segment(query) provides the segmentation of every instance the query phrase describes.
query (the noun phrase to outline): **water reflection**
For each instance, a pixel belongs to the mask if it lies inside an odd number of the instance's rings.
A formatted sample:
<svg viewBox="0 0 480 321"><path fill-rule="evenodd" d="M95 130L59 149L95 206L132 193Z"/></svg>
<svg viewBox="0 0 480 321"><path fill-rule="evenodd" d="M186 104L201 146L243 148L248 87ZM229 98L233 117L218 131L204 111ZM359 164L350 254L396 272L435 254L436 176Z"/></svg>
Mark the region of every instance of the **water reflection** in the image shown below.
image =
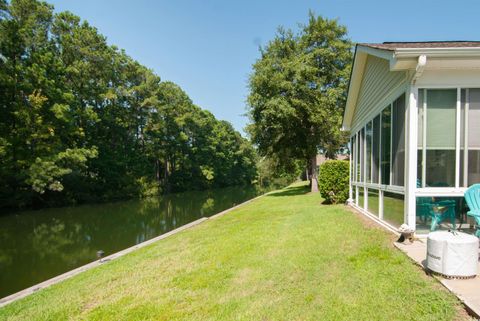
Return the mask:
<svg viewBox="0 0 480 321"><path fill-rule="evenodd" d="M159 198L102 204L24 212L0 217L0 298L92 261L96 259L96 251L103 250L108 255L167 232L202 217L209 216L247 200L261 193L257 188L234 187L209 191L180 193Z"/></svg>

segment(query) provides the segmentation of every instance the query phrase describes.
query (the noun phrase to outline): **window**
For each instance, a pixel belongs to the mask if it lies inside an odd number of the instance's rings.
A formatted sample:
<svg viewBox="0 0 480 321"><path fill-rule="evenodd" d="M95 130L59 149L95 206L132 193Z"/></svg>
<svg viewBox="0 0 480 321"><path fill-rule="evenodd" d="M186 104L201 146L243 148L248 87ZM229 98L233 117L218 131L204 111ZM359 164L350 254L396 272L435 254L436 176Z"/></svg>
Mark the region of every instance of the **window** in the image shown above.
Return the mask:
<svg viewBox="0 0 480 321"><path fill-rule="evenodd" d="M396 99L392 105L393 110L392 145L392 185L400 186L404 186L404 179L405 157L405 95L403 94L397 99Z"/></svg>
<svg viewBox="0 0 480 321"><path fill-rule="evenodd" d="M383 219L392 225L397 227L404 223L404 195L394 193L384 192L383 199Z"/></svg>
<svg viewBox="0 0 480 321"><path fill-rule="evenodd" d="M460 185L466 187L480 182L480 100L480 89L462 89L461 106L461 139L460 162Z"/></svg>
<svg viewBox="0 0 480 321"><path fill-rule="evenodd" d="M352 203L355 204L356 204L357 195L356 194L356 188L354 185L352 188Z"/></svg>
<svg viewBox="0 0 480 321"><path fill-rule="evenodd" d="M380 115L377 115L373 121L373 128L372 151L372 183L379 183L379 175L380 157L379 152L380 154Z"/></svg>
<svg viewBox="0 0 480 321"><path fill-rule="evenodd" d="M361 167L360 162L360 136L358 132L356 135L356 182L359 182L360 180Z"/></svg>
<svg viewBox="0 0 480 321"><path fill-rule="evenodd" d="M475 224L473 219L465 214L466 205L463 197L416 197L416 231L422 233L427 233L430 231L440 230L457 229L467 233L474 233L473 227Z"/></svg>
<svg viewBox="0 0 480 321"><path fill-rule="evenodd" d="M355 187L355 203L358 207L359 205L359 187Z"/></svg>
<svg viewBox="0 0 480 321"><path fill-rule="evenodd" d="M365 164L364 155L365 154L364 150L365 132L363 128L360 132L360 136L359 140L360 140L359 148L360 154L359 152L360 160L360 182L364 182L365 167L364 164Z"/></svg>
<svg viewBox="0 0 480 321"><path fill-rule="evenodd" d="M369 183L373 182L372 181L371 177L372 159L372 122L368 122L365 128L365 142L366 146L365 163L365 181Z"/></svg>
<svg viewBox="0 0 480 321"><path fill-rule="evenodd" d="M391 106L389 105L382 111L381 116L381 159L380 163L381 169L381 183L385 185L390 185L390 166L391 144Z"/></svg>
<svg viewBox="0 0 480 321"><path fill-rule="evenodd" d="M423 180L423 141L424 131L423 133L424 125L424 101L423 97L424 91L422 88L418 93L418 102L417 106L418 112L418 133L417 156L417 187L424 187Z"/></svg>
<svg viewBox="0 0 480 321"><path fill-rule="evenodd" d="M364 189L363 187L359 187L358 190L358 201L357 205L362 208L365 208L365 204Z"/></svg>
<svg viewBox="0 0 480 321"><path fill-rule="evenodd" d="M368 189L368 202L367 204L368 208L367 211L377 216L378 218L379 214L379 190L372 189Z"/></svg>
<svg viewBox="0 0 480 321"><path fill-rule="evenodd" d="M355 136L352 136L350 140L350 154L351 158L350 165L350 172L351 180L353 183L355 176L355 151L356 153L355 146Z"/></svg>
<svg viewBox="0 0 480 321"><path fill-rule="evenodd" d="M426 127L423 131L425 135L423 143L423 157L422 155L424 170L422 184L433 187L446 187L455 186L455 148L456 126L456 89L428 89L425 96L426 102L425 106L426 110L423 115L426 119L422 119Z"/></svg>

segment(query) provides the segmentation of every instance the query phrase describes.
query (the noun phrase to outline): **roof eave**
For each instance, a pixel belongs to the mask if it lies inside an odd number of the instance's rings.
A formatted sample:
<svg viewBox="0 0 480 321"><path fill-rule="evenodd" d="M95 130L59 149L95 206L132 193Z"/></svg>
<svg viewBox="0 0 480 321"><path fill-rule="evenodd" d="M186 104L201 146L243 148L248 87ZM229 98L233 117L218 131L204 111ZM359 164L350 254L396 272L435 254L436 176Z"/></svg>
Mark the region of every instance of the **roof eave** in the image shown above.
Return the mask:
<svg viewBox="0 0 480 321"><path fill-rule="evenodd" d="M358 97L359 92L367 57L367 53L363 51L363 46L355 45L354 59L351 72L350 77L347 94L347 98L342 124L342 131L346 131L350 130L351 121L352 121L356 102Z"/></svg>

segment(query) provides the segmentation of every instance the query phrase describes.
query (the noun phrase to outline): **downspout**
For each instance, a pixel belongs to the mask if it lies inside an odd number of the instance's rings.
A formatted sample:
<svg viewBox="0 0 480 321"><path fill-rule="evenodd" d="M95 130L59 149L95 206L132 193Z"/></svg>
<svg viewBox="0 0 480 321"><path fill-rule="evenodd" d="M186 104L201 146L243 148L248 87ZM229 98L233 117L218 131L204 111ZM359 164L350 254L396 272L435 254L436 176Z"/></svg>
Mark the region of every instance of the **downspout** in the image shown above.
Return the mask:
<svg viewBox="0 0 480 321"><path fill-rule="evenodd" d="M405 214L406 222L410 230L416 230L416 196L417 180L412 178L412 174L415 175L417 166L417 144L418 138L417 125L418 121L417 102L416 91L414 87L417 81L423 75L427 61L426 55L420 55L418 58L418 62L412 77L410 87L408 98L408 109L407 116L408 120L406 123L409 127L407 131L407 147L406 160L407 164L406 179L407 186L405 196L407 201L405 205Z"/></svg>
<svg viewBox="0 0 480 321"><path fill-rule="evenodd" d="M418 58L418 60L416 68L413 76L411 82L412 85L415 85L416 81L421 77L424 71L427 61L427 56L425 55L420 55Z"/></svg>

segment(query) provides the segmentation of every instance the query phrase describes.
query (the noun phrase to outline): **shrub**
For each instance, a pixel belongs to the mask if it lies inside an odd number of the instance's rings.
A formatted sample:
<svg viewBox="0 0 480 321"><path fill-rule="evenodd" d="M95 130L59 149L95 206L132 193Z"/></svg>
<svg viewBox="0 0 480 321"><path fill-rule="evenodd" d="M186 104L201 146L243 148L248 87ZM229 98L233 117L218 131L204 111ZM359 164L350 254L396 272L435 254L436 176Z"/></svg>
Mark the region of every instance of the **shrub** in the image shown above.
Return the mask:
<svg viewBox="0 0 480 321"><path fill-rule="evenodd" d="M345 203L348 198L349 188L349 162L341 160L328 160L320 166L319 179L319 188L321 195L326 201L334 204L341 203Z"/></svg>

